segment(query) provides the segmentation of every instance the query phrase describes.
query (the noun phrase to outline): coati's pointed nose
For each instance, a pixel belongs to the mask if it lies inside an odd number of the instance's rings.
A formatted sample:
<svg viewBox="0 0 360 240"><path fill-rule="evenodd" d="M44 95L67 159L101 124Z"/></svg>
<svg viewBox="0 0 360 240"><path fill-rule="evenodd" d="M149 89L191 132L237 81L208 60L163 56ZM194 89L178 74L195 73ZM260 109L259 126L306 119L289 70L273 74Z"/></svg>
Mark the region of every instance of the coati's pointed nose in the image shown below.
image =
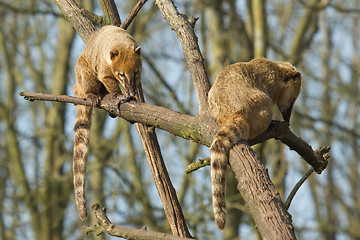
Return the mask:
<svg viewBox="0 0 360 240"><path fill-rule="evenodd" d="M290 119L293 107L293 104L291 104L288 108L283 111L281 111L282 116L284 120L284 121L289 122L290 122Z"/></svg>
<svg viewBox="0 0 360 240"><path fill-rule="evenodd" d="M282 113L282 118L283 116L284 121L289 122L290 120L291 113L291 109L289 109L284 113Z"/></svg>
<svg viewBox="0 0 360 240"><path fill-rule="evenodd" d="M128 94L130 97L134 97L135 96L135 92L134 89L131 89Z"/></svg>

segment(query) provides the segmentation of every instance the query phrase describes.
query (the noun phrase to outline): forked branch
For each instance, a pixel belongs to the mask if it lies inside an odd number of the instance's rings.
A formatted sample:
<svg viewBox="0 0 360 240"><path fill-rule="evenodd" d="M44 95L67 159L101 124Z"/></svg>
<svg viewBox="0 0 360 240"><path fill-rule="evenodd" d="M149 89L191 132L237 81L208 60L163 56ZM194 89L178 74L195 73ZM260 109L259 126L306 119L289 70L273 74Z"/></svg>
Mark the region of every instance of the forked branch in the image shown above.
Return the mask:
<svg viewBox="0 0 360 240"><path fill-rule="evenodd" d="M163 233L161 232L156 232L148 231L145 227L140 229L136 229L120 226L114 225L107 217L105 208L103 208L97 203L92 205L91 209L97 220L97 224L90 227L85 227L83 231L87 234L93 232L97 234L98 236L105 233L111 236L120 237L125 239L140 240L145 240L143 239L152 240L189 240L192 238L185 238Z"/></svg>

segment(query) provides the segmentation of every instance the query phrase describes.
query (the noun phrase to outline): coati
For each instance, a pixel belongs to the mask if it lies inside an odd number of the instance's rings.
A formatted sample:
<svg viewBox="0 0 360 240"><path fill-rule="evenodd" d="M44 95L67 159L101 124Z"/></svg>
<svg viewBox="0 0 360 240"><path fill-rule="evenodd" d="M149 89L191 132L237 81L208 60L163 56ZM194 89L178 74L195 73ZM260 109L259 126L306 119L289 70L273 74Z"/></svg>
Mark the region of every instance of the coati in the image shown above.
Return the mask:
<svg viewBox="0 0 360 240"><path fill-rule="evenodd" d="M99 102L101 93L105 90L113 96L117 98L118 103L125 98L128 99L134 96L135 89L140 83L142 66L141 55L141 49L136 43L132 36L121 28L109 25L101 28L92 34L77 62L75 67L76 75L76 83L73 89L74 94L78 97L92 100L94 106ZM83 221L87 216L86 203L84 191L85 189L85 183L86 163L88 155L89 135L90 131L92 107L79 105L76 108L76 116L74 130L74 142L73 165L74 185L76 202L80 217ZM119 83L123 89L124 95L121 94Z"/></svg>
<svg viewBox="0 0 360 240"><path fill-rule="evenodd" d="M284 62L275 62L262 58L260 59L255 59L249 62L242 62L233 64L224 68L217 77L209 92L208 100L210 108L211 115L217 119L221 125L220 129L216 134L210 148L211 154L211 170L212 196L215 219L215 222L222 232L225 225L225 177L229 154L229 150L242 139L247 140L253 138L266 130L272 119L273 109L273 105L276 105L280 111L284 120L289 122L293 105L300 92L301 84L301 75L292 64Z"/></svg>

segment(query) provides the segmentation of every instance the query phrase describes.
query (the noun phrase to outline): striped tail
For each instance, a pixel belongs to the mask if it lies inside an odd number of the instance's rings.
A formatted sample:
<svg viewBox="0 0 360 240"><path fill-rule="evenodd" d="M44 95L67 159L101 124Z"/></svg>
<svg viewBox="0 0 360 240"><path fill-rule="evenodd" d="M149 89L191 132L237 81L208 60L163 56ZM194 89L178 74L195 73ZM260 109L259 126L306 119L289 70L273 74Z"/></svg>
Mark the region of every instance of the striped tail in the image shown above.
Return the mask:
<svg viewBox="0 0 360 240"><path fill-rule="evenodd" d="M79 105L75 108L77 109L75 124L74 129L74 142L73 165L73 173L74 183L75 197L78 210L80 217L82 220L86 219L87 215L85 193L86 164L88 155L88 150L90 130L91 120L92 107Z"/></svg>
<svg viewBox="0 0 360 240"><path fill-rule="evenodd" d="M228 162L229 154L230 149L241 139L246 139L248 134L248 126L245 121L241 118L241 119L238 118L231 121L228 120L217 133L214 139L210 148L211 154L211 175L212 193L212 197L215 221L216 224L221 231L223 231L225 225L226 217L225 192L225 184L226 170Z"/></svg>

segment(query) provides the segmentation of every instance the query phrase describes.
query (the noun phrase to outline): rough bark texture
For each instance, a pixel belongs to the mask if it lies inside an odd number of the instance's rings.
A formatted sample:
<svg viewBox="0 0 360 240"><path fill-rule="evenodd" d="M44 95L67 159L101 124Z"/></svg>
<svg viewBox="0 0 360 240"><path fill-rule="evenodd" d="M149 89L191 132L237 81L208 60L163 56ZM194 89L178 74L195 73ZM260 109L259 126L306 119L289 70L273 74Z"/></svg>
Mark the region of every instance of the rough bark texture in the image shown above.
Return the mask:
<svg viewBox="0 0 360 240"><path fill-rule="evenodd" d="M196 19L192 17L190 19L186 16L178 12L173 2L168 0L157 0L156 2L165 19L176 33L179 40L180 40L183 51L191 76L194 86L195 91L199 104L199 114L207 114L208 110L207 98L210 85L207 73L205 66L203 57L202 57L198 43L198 40L195 34L194 29Z"/></svg>
<svg viewBox="0 0 360 240"><path fill-rule="evenodd" d="M285 206L279 194L276 190L269 177L267 170L259 160L257 155L251 147L247 143L243 142L235 146L230 152L229 162L232 169L238 182L237 188L243 197L245 202L261 236L264 240L287 239L296 239L292 222L291 216L287 211Z"/></svg>
<svg viewBox="0 0 360 240"><path fill-rule="evenodd" d="M138 132L142 141L147 160L153 176L155 184L157 189L164 208L165 213L172 232L174 235L182 237L192 237L187 227L185 219L179 202L174 188L171 181L162 156L160 148L155 131L156 128L145 125L141 123L135 123ZM136 91L136 97L139 102L145 102L141 86Z"/></svg>
<svg viewBox="0 0 360 240"><path fill-rule="evenodd" d="M71 0L53 0L67 20L72 24L76 31L80 36L83 40L86 43L89 38L91 34L91 33L95 31L95 27L89 19L85 17L82 13L83 12L81 8L77 5L75 1Z"/></svg>

